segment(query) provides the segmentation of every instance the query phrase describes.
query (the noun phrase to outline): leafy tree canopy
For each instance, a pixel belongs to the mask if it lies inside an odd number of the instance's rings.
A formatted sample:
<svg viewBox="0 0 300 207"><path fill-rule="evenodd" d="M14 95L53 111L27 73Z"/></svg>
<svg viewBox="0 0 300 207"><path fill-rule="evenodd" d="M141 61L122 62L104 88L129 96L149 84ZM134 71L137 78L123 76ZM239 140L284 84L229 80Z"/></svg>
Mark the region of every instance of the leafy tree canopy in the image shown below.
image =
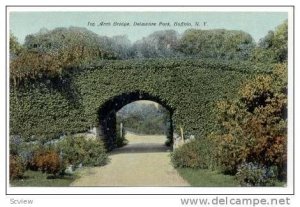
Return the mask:
<svg viewBox="0 0 300 207"><path fill-rule="evenodd" d="M172 30L162 30L164 31L159 31L155 32L144 38L135 42L132 47L132 50L135 58L144 58L163 57L170 57L178 55L178 51L175 50L177 46L179 37L179 35L176 31Z"/></svg>
<svg viewBox="0 0 300 207"><path fill-rule="evenodd" d="M288 21L286 20L275 29L275 31L269 31L267 35L259 41L258 45L253 52L251 56L251 60L253 61L260 62L283 62L287 60L288 54Z"/></svg>
<svg viewBox="0 0 300 207"><path fill-rule="evenodd" d="M222 29L210 30L199 30L192 29L185 31L182 37L179 41L178 46L178 50L186 55L193 55L199 57L204 57L228 59L242 59L244 60L248 58L251 52L255 45L252 37L248 34L242 31L226 30Z"/></svg>

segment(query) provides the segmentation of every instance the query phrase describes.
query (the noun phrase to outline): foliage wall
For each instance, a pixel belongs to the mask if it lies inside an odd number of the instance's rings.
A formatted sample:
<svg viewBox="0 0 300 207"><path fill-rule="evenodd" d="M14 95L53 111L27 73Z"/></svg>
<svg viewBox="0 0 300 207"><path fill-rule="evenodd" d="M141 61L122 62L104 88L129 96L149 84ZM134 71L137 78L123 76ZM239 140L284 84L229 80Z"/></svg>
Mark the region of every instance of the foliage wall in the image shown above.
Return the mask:
<svg viewBox="0 0 300 207"><path fill-rule="evenodd" d="M90 127L98 125L99 121L99 116L98 112L102 105L116 96L137 91L145 92L157 97L174 111L172 117L175 131L179 134L179 127L183 128L185 137L194 134L198 139L216 129L214 108L216 101L225 98L233 98L237 93L238 88L245 80L258 73L268 73L270 69L269 65L254 64L250 62L244 62L224 61L212 59L186 59L158 59L136 60L102 60L86 66L66 71L61 76L49 77L42 76L32 79L24 79L21 85L11 82L10 89L10 135L20 135L26 139L51 139L63 134L85 131Z"/></svg>

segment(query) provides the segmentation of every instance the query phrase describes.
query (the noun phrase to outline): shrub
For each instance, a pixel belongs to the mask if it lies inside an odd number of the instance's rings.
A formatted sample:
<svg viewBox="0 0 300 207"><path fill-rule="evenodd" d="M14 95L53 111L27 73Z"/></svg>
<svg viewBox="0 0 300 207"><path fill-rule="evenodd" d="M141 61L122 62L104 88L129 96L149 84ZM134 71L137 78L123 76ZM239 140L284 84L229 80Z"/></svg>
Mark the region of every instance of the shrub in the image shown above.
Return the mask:
<svg viewBox="0 0 300 207"><path fill-rule="evenodd" d="M10 155L9 160L9 172L10 178L11 180L19 178L22 178L24 174L25 170L24 163L23 165L22 158L20 156L14 155Z"/></svg>
<svg viewBox="0 0 300 207"><path fill-rule="evenodd" d="M19 148L23 141L22 140L20 136L10 136L9 139L9 154L12 155L17 155L19 150Z"/></svg>
<svg viewBox="0 0 300 207"><path fill-rule="evenodd" d="M120 125L121 124L117 123L116 128L116 145L117 147L121 147L127 144L128 143L128 139L127 141L125 137L126 132L124 127L122 127L122 131L121 133Z"/></svg>
<svg viewBox="0 0 300 207"><path fill-rule="evenodd" d="M277 175L277 167L270 167L268 168L264 166L250 162L251 163L245 163L239 166L237 173L235 176L239 183L243 186L274 186L275 184L276 179Z"/></svg>
<svg viewBox="0 0 300 207"><path fill-rule="evenodd" d="M10 136L9 145L10 156L11 155L16 155L20 157L21 158L24 165L25 169L38 170L37 167L32 165L32 162L34 155L36 152L44 150L44 148L41 144L40 142L25 142L24 139L19 136Z"/></svg>
<svg viewBox="0 0 300 207"><path fill-rule="evenodd" d="M62 154L63 159L69 164L76 166L80 164L82 164L86 166L101 166L107 163L107 159L108 159L104 145L104 144L101 140L97 139L87 139L83 137L76 137L68 136L58 143L58 148Z"/></svg>
<svg viewBox="0 0 300 207"><path fill-rule="evenodd" d="M173 151L171 155L171 160L174 166L174 167L178 167L183 168L185 167L206 169L211 166L209 154L209 148L207 144L207 140L203 139L204 140L197 140L186 143Z"/></svg>
<svg viewBox="0 0 300 207"><path fill-rule="evenodd" d="M224 171L234 174L237 172L238 166L245 162L253 162L266 167L277 166L279 174L278 175L280 179L286 179L287 147L287 64L276 64L271 75L259 75L242 86L239 92L239 99L232 101L222 101L218 103L218 117L221 130L213 136L217 147L217 158Z"/></svg>
<svg viewBox="0 0 300 207"><path fill-rule="evenodd" d="M49 174L57 175L59 172L63 172L63 164L61 159L59 155L55 150L51 149L46 149L48 150L39 150L35 152L31 163L32 166L36 167L36 169L40 170Z"/></svg>
<svg viewBox="0 0 300 207"><path fill-rule="evenodd" d="M19 146L18 150L18 154L22 159L24 163L25 168L28 169L34 170L38 170L37 167L32 165L33 164L32 161L36 152L44 150L44 147L39 143L35 142L31 143L33 142L26 143L28 142L24 142Z"/></svg>

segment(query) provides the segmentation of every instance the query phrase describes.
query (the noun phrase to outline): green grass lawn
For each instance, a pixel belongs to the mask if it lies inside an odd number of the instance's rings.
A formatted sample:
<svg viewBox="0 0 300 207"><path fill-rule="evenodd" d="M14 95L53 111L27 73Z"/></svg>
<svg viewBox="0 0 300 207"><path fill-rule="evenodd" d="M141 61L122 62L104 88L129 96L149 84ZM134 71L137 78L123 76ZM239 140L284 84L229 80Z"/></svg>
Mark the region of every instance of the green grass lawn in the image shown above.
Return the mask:
<svg viewBox="0 0 300 207"><path fill-rule="evenodd" d="M11 186L14 187L64 187L68 186L75 180L76 176L74 175L66 175L62 177L55 178L51 178L51 175L46 174L39 171L31 171L29 170L25 172L24 177L25 178L21 179L10 181Z"/></svg>
<svg viewBox="0 0 300 207"><path fill-rule="evenodd" d="M203 169L182 168L177 168L177 170L182 177L183 178L192 186L199 187L237 187L239 186L238 182L234 179L234 176L226 175L220 173L216 171L214 171Z"/></svg>
<svg viewBox="0 0 300 207"><path fill-rule="evenodd" d="M213 171L205 169L201 169L183 168L177 168L177 170L183 179L184 178L191 186L198 187L240 187L239 183L235 180L234 176L226 175L216 171ZM286 186L286 182L278 181L276 181L274 187L284 187Z"/></svg>

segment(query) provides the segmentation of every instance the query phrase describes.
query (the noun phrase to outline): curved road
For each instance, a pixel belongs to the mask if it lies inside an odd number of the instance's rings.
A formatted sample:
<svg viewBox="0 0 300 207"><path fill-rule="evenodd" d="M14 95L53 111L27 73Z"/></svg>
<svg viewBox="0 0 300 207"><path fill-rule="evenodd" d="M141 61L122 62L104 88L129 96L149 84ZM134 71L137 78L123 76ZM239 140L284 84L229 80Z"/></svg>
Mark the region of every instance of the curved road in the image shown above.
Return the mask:
<svg viewBox="0 0 300 207"><path fill-rule="evenodd" d="M115 150L110 153L110 161L106 166L81 169L79 173L80 178L74 181L70 186L190 186L187 182L181 178L170 162L170 153L169 148L164 145L166 139L165 136L157 135L154 136L138 135L127 133L125 138L130 142L125 146Z"/></svg>

